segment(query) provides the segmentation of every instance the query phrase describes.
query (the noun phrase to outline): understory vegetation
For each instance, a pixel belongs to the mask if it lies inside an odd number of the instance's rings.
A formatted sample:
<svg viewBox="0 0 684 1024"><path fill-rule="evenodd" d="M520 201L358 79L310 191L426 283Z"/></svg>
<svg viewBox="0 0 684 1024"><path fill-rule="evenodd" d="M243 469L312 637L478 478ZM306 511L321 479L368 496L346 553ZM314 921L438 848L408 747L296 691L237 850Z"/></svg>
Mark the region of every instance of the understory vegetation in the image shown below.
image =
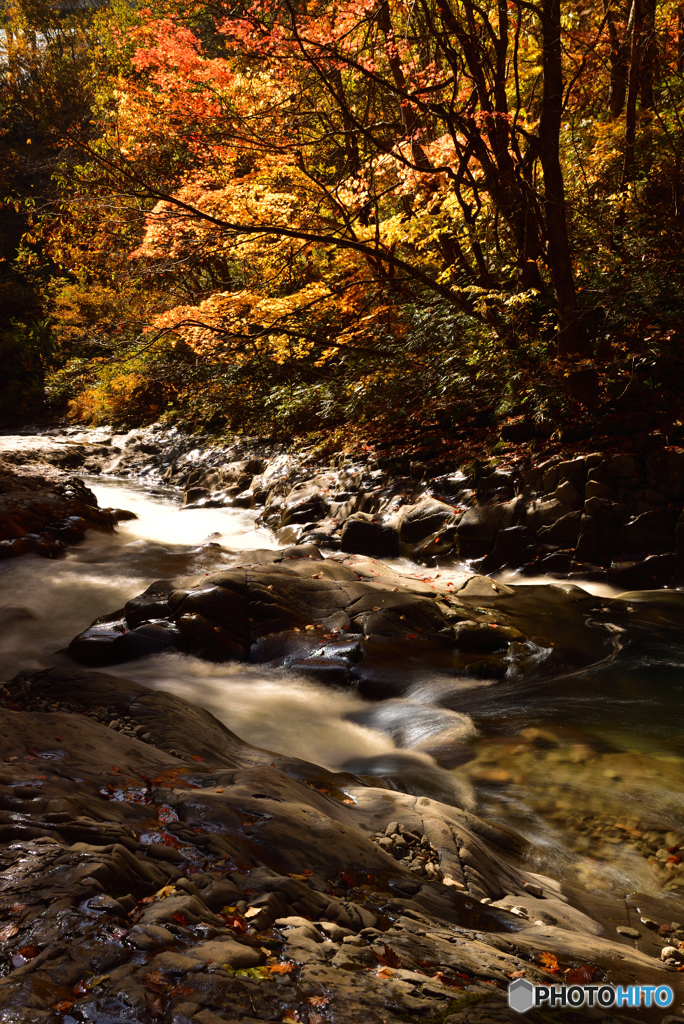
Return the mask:
<svg viewBox="0 0 684 1024"><path fill-rule="evenodd" d="M139 425L162 418L212 430L304 439L326 438L330 445L444 451L486 442L491 449L659 433L670 444L683 437L684 11L678 0L317 0L157 0L150 8L117 0L7 0L0 37L0 312L0 405L5 423L66 417L92 424Z"/></svg>

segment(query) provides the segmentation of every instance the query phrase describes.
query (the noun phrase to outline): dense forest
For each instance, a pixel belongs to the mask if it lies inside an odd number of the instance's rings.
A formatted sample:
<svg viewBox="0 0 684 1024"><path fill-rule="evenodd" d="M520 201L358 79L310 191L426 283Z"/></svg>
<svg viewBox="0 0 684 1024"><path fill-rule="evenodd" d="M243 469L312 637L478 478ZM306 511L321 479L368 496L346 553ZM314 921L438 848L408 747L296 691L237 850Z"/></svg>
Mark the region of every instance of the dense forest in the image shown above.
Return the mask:
<svg viewBox="0 0 684 1024"><path fill-rule="evenodd" d="M5 0L0 38L1 251L0 404L5 422L68 417L87 423L141 424L162 418L215 429L291 438L327 437L338 444L451 443L487 436L495 447L660 431L670 442L682 434L682 228L684 224L684 3L674 0L155 0L149 8L122 0Z"/></svg>

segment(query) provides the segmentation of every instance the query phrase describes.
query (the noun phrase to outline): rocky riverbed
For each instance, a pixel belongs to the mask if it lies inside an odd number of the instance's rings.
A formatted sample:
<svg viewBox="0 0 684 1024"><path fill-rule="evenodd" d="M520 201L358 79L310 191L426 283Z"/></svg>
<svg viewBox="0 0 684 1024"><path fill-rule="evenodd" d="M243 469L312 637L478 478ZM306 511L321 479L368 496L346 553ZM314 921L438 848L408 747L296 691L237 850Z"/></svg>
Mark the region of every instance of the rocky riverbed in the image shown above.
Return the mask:
<svg viewBox="0 0 684 1024"><path fill-rule="evenodd" d="M52 465L160 481L183 489L186 507L231 507L260 509L260 521L275 530L282 544L313 542L328 548L375 557L406 556L430 566L468 560L474 568L489 574L510 571L568 579L603 580L624 590L675 585L684 573L684 448L670 446L631 453L590 452L571 458L556 455L541 463L503 464L499 459L456 466L446 463L418 463L389 458L351 459L341 453L323 461L307 451L288 452L285 447L256 441L219 442L209 435L188 435L174 427L156 426L119 435L108 429L55 428L48 438L6 438L15 460L39 456Z"/></svg>
<svg viewBox="0 0 684 1024"><path fill-rule="evenodd" d="M620 1011L656 1021L683 1009L684 901L680 895L682 758L632 750L616 732L612 743L568 722L553 728L526 725L478 734L472 708L493 694L503 709L510 694L598 686L631 637L677 645L683 614L676 591L596 595L567 580L543 586L492 579L461 561L472 525L518 502L529 522L489 531L484 560L504 544L519 552L508 564L539 567L550 551L532 551L546 527L530 518L570 479L562 466L545 467L536 487L515 497L515 478L489 493L485 475L450 474L461 490L450 505L425 466L402 478L380 466L335 466L327 472L278 451L202 448L159 431L118 436L102 432L4 441L8 478L43 480L35 489L13 483L16 508L41 489L69 501L77 492L106 530L117 519L98 512L83 483L64 474L75 471L126 473L185 486L186 508L259 507L285 543L226 561L220 542L211 549L217 565L183 555L191 574L153 581L122 608L92 608L100 617L45 669L20 672L0 689L0 1022L103 1022L286 1021L310 1024L420 1020L463 1024L518 1020L504 999L510 979L667 983L676 990L669 1011ZM404 754L363 758L338 771L246 743L202 707L135 679L136 667L174 657L265 667L363 700L348 717L416 754L409 773ZM565 863L535 840L531 819L543 819L562 836ZM619 891L619 865L626 858L644 891ZM672 498L666 556L677 559L676 504ZM522 835L501 822L511 805L518 806ZM423 559L410 574L396 554ZM672 452L662 473L677 488ZM640 500L634 474L624 505ZM607 555L588 570L608 577ZM553 1011L561 1021L580 1017L570 1011Z"/></svg>

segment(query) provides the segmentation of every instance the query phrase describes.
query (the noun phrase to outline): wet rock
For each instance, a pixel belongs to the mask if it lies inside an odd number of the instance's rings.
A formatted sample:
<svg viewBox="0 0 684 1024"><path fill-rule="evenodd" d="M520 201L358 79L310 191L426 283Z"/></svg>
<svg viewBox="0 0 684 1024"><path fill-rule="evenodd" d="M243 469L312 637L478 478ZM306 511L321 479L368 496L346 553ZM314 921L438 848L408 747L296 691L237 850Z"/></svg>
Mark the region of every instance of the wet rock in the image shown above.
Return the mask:
<svg viewBox="0 0 684 1024"><path fill-rule="evenodd" d="M488 554L493 547L499 530L504 524L505 507L502 503L488 506L471 508L466 511L457 526L458 544L459 553L461 558L476 558ZM515 525L509 522L508 526Z"/></svg>
<svg viewBox="0 0 684 1024"><path fill-rule="evenodd" d="M0 559L14 558L30 552L46 558L62 557L66 552L66 545L80 543L89 528L112 532L116 524L118 516L111 510L100 509L94 495L79 478L64 476L43 465L39 474L30 465L19 468L7 463L0 454Z"/></svg>
<svg viewBox="0 0 684 1024"><path fill-rule="evenodd" d="M247 969L257 966L263 962L264 955L258 950L227 938L225 939L203 942L184 951L184 955L189 958L199 960L205 963L227 964L235 970Z"/></svg>
<svg viewBox="0 0 684 1024"><path fill-rule="evenodd" d="M505 568L518 568L535 558L541 548L535 533L530 526L521 525L505 528L498 532L493 548L480 564L480 570L485 573L493 573Z"/></svg>
<svg viewBox="0 0 684 1024"><path fill-rule="evenodd" d="M139 684L94 673L74 673L70 678L52 670L22 679L21 700L59 703L67 692L74 712L0 712L3 787L13 778L36 837L0 842L0 910L18 929L0 948L44 947L38 955L5 976L0 984L0 1008L27 1006L31 1012L58 1003L57 987L73 1002L73 987L85 979L77 1010L86 1021L104 1013L146 1020L160 989L168 995L168 1019L233 1015L243 1020L282 1018L294 1007L327 1007L342 1024L376 1023L396 1017L430 1018L485 980L490 997L501 985L501 1008L509 975L522 969L532 981L543 980L540 952L610 970L615 983L638 983L671 966L634 948L634 940L608 941L600 933L601 926L568 907L552 887L512 863L521 850L511 845L504 858L494 851L513 839L501 829L456 808L372 785L244 745L208 714L162 692L143 691ZM37 781L49 799L69 798L90 812L101 828L165 829L188 859L169 885L170 865L158 865L140 848L65 842L58 834L45 838L44 804L32 796ZM145 745L82 714L92 706L138 720L146 710L158 745ZM40 754L58 724L65 756L60 763L68 777L53 774L51 762L22 760L29 736ZM166 751L181 733L200 761L180 762ZM415 860L448 868L448 886L415 871ZM478 900L503 898L527 910L530 919ZM159 808L174 812L175 820L155 822ZM376 966L392 959L379 984ZM624 915L624 901L608 901ZM112 898L132 889L136 896Z"/></svg>
<svg viewBox="0 0 684 1024"><path fill-rule="evenodd" d="M373 515L366 513L355 513L346 520L341 536L341 549L346 552L355 553L377 557L397 557L400 552L400 541L399 532L395 524L378 521Z"/></svg>
<svg viewBox="0 0 684 1024"><path fill-rule="evenodd" d="M401 512L398 523L401 543L409 546L418 544L427 538L445 532L451 527L455 527L461 516L451 506L432 498L425 498L416 505L408 507Z"/></svg>

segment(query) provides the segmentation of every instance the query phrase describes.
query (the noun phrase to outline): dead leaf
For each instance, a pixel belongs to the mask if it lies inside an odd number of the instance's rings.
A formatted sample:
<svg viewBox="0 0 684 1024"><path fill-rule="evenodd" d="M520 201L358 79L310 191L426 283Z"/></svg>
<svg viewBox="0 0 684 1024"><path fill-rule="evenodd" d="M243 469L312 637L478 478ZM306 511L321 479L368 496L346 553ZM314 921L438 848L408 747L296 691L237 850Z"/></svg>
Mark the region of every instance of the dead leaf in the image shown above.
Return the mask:
<svg viewBox="0 0 684 1024"><path fill-rule="evenodd" d="M296 964L289 962L285 963L277 963L268 965L268 971L273 974L286 975L284 974L292 973L296 968Z"/></svg>
<svg viewBox="0 0 684 1024"><path fill-rule="evenodd" d="M540 960L543 966L553 973L559 972L560 969L558 960L552 953L542 952L540 955Z"/></svg>
<svg viewBox="0 0 684 1024"><path fill-rule="evenodd" d="M183 927L187 926L188 922L187 918L185 914L177 910L172 916L173 920L178 924Z"/></svg>
<svg viewBox="0 0 684 1024"><path fill-rule="evenodd" d="M324 1008L329 1004L330 1000L330 996L313 996L308 998L307 1002L313 1007L319 1007Z"/></svg>
<svg viewBox="0 0 684 1024"><path fill-rule="evenodd" d="M438 972L432 976L432 980L439 982L445 986L445 987L459 989L463 988L463 984L455 979L441 972Z"/></svg>
<svg viewBox="0 0 684 1024"><path fill-rule="evenodd" d="M165 993L168 986L168 981L164 974L159 970L155 970L146 974L143 979L145 986L152 991L159 994Z"/></svg>
<svg viewBox="0 0 684 1024"><path fill-rule="evenodd" d="M565 983L569 985L584 985L590 983L593 979L597 968L590 965L581 965L581 966L565 971Z"/></svg>
<svg viewBox="0 0 684 1024"><path fill-rule="evenodd" d="M198 755L191 755L191 759L202 762L206 759L202 756Z"/></svg>
<svg viewBox="0 0 684 1024"><path fill-rule="evenodd" d="M249 907L243 916L247 919L257 916L261 913L261 908L253 907Z"/></svg>
<svg viewBox="0 0 684 1024"><path fill-rule="evenodd" d="M518 971L512 972L507 975L511 980L515 980L526 976L526 970L520 970Z"/></svg>
<svg viewBox="0 0 684 1024"><path fill-rule="evenodd" d="M397 969L402 967L401 962L396 952L390 946L384 945L384 953L378 953L374 948L372 951L378 962L385 966Z"/></svg>
<svg viewBox="0 0 684 1024"><path fill-rule="evenodd" d="M0 927L0 941L4 942L12 937L17 934L18 930L18 926L14 924L11 924Z"/></svg>
<svg viewBox="0 0 684 1024"><path fill-rule="evenodd" d="M176 893L177 889L172 885L166 885L159 890L153 895L158 899L163 899L172 895Z"/></svg>
<svg viewBox="0 0 684 1024"><path fill-rule="evenodd" d="M74 1005L74 1001L65 1000L57 1003L53 1005L52 1009L57 1013L63 1014L67 1013L70 1008Z"/></svg>

